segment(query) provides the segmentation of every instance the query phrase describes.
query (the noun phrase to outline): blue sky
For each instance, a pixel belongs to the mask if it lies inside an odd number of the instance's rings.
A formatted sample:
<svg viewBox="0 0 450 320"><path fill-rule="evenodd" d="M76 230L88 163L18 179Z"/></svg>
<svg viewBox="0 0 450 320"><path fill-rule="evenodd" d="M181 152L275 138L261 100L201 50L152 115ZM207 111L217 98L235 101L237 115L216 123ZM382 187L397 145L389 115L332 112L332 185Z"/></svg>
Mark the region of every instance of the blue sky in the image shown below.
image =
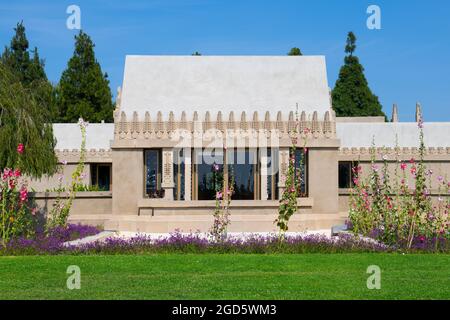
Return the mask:
<svg viewBox="0 0 450 320"><path fill-rule="evenodd" d="M46 71L51 82L57 82L73 51L73 38L77 31L66 29L67 7L74 3L81 8L82 29L91 36L96 45L96 55L104 71L108 73L114 95L122 80L125 54L183 55L198 51L205 55L285 55L291 47L297 46L307 55L325 55L327 60L329 86L333 88L344 56L343 51L347 32L353 30L358 38L358 47L356 52L365 68L370 87L379 97L385 111L389 116L393 102L398 103L401 122L414 120L415 101L421 101L426 121L450 121L450 0L417 1L411 0L389 0L385 1L341 0L288 1L248 0L116 0L62 1L0 0L0 45L8 45L13 33L13 28L18 21L24 21L31 46L37 46L46 62ZM381 8L382 30L370 30L366 27L367 7L373 3Z"/></svg>

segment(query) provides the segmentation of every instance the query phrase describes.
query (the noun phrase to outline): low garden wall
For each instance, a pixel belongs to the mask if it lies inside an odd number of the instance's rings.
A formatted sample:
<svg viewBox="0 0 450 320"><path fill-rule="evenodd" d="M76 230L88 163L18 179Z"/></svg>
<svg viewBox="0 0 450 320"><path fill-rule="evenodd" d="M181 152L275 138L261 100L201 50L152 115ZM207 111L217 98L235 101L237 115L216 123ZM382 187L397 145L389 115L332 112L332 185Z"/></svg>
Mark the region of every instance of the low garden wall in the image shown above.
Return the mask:
<svg viewBox="0 0 450 320"><path fill-rule="evenodd" d="M106 191L108 192L101 191L103 192L77 192L76 198L74 199L69 218L69 222L76 223L80 223L97 226L104 226L105 222L111 218L112 208L112 192ZM35 201L40 210L43 214L47 214L51 209L58 196L58 192L38 192L30 195ZM60 196L64 196L63 192Z"/></svg>

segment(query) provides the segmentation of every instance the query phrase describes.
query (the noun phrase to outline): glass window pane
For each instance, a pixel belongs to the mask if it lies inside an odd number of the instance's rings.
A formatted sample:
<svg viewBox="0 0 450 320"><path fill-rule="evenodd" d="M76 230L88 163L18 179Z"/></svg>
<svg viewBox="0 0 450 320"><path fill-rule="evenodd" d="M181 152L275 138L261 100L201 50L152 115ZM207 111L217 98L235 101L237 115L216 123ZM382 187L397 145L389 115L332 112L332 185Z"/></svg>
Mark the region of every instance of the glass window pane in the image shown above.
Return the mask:
<svg viewBox="0 0 450 320"><path fill-rule="evenodd" d="M197 168L198 200L215 200L216 192L222 190L223 186L223 154L222 150L214 150L205 150L202 152L198 152L196 158Z"/></svg>
<svg viewBox="0 0 450 320"><path fill-rule="evenodd" d="M307 154L302 150L304 149L296 149L295 154L295 177L297 180L298 185L298 189L297 192L299 197L306 197L307 195L307 178L306 174L307 172Z"/></svg>
<svg viewBox="0 0 450 320"><path fill-rule="evenodd" d="M234 150L229 150L227 154L228 172L230 184L232 182L234 192L231 199L240 200L255 200L255 171L257 159L255 150L244 150L236 149Z"/></svg>
<svg viewBox="0 0 450 320"><path fill-rule="evenodd" d="M146 161L146 194L154 198L161 197L160 192L161 167L161 154L160 150L147 150L145 159Z"/></svg>
<svg viewBox="0 0 450 320"><path fill-rule="evenodd" d="M98 168L98 180L97 184L100 190L105 191L109 191L110 189L110 166L108 165L99 165Z"/></svg>

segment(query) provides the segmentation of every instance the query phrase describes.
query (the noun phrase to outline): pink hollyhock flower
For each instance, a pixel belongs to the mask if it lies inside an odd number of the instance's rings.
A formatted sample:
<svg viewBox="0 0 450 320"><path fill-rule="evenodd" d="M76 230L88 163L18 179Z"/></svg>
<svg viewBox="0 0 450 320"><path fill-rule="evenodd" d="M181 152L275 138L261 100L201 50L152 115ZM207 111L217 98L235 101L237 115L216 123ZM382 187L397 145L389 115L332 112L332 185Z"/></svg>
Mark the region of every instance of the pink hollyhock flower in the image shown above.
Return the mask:
<svg viewBox="0 0 450 320"><path fill-rule="evenodd" d="M15 181L12 179L11 178L8 182L9 187L11 190L15 188Z"/></svg>
<svg viewBox="0 0 450 320"><path fill-rule="evenodd" d="M308 148L305 147L303 150L305 154L306 153L308 152Z"/></svg>
<svg viewBox="0 0 450 320"><path fill-rule="evenodd" d="M17 151L19 154L23 154L24 150L24 146L21 142L17 147Z"/></svg>
<svg viewBox="0 0 450 320"><path fill-rule="evenodd" d="M217 200L218 199L222 199L222 195L223 197L222 192L217 192L216 195Z"/></svg>
<svg viewBox="0 0 450 320"><path fill-rule="evenodd" d="M411 170L410 169L412 175L415 175L416 173L416 167L412 167Z"/></svg>
<svg viewBox="0 0 450 320"><path fill-rule="evenodd" d="M17 178L21 176L21 171L19 169L15 169L13 173L13 176Z"/></svg>
<svg viewBox="0 0 450 320"><path fill-rule="evenodd" d="M68 161L67 163L67 160L63 160L62 163L63 165L67 165Z"/></svg>
<svg viewBox="0 0 450 320"><path fill-rule="evenodd" d="M22 187L20 191L19 196L21 202L25 202L27 199L28 193L26 188L24 187Z"/></svg>
<svg viewBox="0 0 450 320"><path fill-rule="evenodd" d="M217 171L215 172L219 171L219 165L215 164L213 166L214 171Z"/></svg>
<svg viewBox="0 0 450 320"><path fill-rule="evenodd" d="M404 171L407 167L406 163L401 163L400 167L402 171L403 170Z"/></svg>
<svg viewBox="0 0 450 320"><path fill-rule="evenodd" d="M415 163L415 159L413 158L411 158L410 161L411 164L414 164Z"/></svg>
<svg viewBox="0 0 450 320"><path fill-rule="evenodd" d="M353 181L355 185L358 185L359 181L358 178L354 178Z"/></svg>
<svg viewBox="0 0 450 320"><path fill-rule="evenodd" d="M31 212L32 215L35 216L38 210L37 208L33 208Z"/></svg>
<svg viewBox="0 0 450 320"><path fill-rule="evenodd" d="M371 166L371 167L373 171L377 172L378 170L378 166L374 164Z"/></svg>
<svg viewBox="0 0 450 320"><path fill-rule="evenodd" d="M437 180L442 183L444 179L444 177L442 176L438 176Z"/></svg>

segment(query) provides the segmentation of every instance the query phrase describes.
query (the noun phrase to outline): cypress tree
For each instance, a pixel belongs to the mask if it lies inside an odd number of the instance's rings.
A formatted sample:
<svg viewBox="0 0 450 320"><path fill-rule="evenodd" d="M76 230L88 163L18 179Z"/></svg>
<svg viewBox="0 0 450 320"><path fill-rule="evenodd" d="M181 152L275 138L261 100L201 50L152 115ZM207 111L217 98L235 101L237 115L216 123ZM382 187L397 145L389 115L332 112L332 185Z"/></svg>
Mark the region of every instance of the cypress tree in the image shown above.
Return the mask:
<svg viewBox="0 0 450 320"><path fill-rule="evenodd" d="M332 104L337 116L346 116L350 117L363 116L385 116L381 105L377 96L373 94L368 85L367 79L364 74L364 68L360 63L358 57L354 56L356 48L356 37L353 33L349 31L345 48L346 56L344 60L344 65L340 68L339 77L332 92Z"/></svg>
<svg viewBox="0 0 450 320"><path fill-rule="evenodd" d="M300 49L296 47L292 48L291 49L288 53L288 56L301 56L303 55Z"/></svg>
<svg viewBox="0 0 450 320"><path fill-rule="evenodd" d="M109 85L108 75L102 73L101 67L95 57L94 48L95 46L90 37L82 31L75 37L75 49L72 58L69 60L67 68L62 75L58 87L58 109L62 122L77 122L80 117L89 122L99 122L103 120L107 122L112 122L113 118L113 108L112 97Z"/></svg>

